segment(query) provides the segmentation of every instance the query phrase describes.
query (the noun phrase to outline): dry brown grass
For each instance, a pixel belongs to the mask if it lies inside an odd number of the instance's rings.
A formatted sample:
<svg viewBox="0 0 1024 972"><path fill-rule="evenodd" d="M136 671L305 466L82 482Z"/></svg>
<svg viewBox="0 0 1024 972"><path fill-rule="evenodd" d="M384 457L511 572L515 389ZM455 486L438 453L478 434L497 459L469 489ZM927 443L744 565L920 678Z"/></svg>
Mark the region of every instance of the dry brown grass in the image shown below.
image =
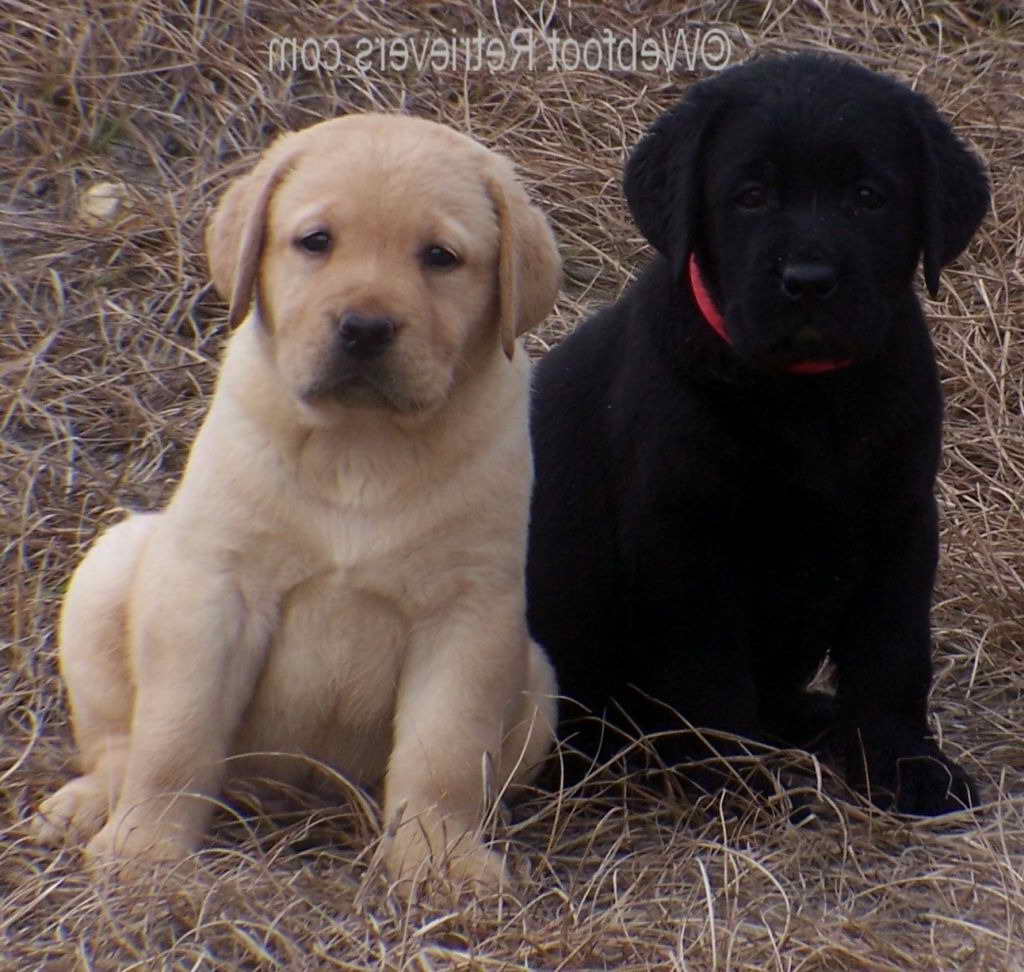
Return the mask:
<svg viewBox="0 0 1024 972"><path fill-rule="evenodd" d="M76 853L32 847L18 829L34 805L70 774L65 700L54 667L54 619L67 575L97 531L128 507L155 507L169 494L208 396L227 315L208 285L199 239L206 211L237 162L276 132L349 110L400 109L451 123L512 154L556 225L567 263L567 288L554 318L533 343L537 352L618 291L642 255L642 244L625 215L618 184L624 150L695 75L535 72L273 72L267 66L267 44L274 35L337 37L349 51L361 35L503 34L537 20L536 3L430 4L96 0L69 11L38 0L7 0L0 17L0 277L3 347L0 363L0 534L2 541L0 712L0 967L14 969L242 968L999 969L1024 965L1024 760L1020 649L1024 608L1023 314L1024 20L1012 4L943 0L666 3L560 3L560 29L582 39L607 26L618 32L729 24L736 60L761 49L831 48L904 78L934 97L991 164L995 210L930 307L948 398L946 459L941 482L944 554L936 608L935 724L946 747L982 781L991 802L974 817L909 824L833 798L843 790L825 775L816 822L794 828L781 806L751 805L729 815L658 784L606 775L583 791L535 798L496 831L510 842L519 890L500 899L407 905L390 895L371 853L380 825L373 802L337 782L333 797L294 793L278 805L242 800L222 811L195 873L168 872L130 890L86 879ZM91 227L75 216L80 192L102 178L127 182L132 218L113 226ZM814 788L816 766L806 755L773 756Z"/></svg>

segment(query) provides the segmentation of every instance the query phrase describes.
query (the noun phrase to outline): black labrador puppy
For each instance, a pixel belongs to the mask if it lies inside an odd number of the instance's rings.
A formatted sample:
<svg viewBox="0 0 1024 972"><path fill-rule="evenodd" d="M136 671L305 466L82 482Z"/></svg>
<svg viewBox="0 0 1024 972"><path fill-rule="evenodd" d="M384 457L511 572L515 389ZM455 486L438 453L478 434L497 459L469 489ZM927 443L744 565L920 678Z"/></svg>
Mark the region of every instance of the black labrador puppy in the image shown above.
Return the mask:
<svg viewBox="0 0 1024 972"><path fill-rule="evenodd" d="M663 732L689 723L766 741L805 744L828 729L845 763L846 777L880 805L915 814L937 814L977 803L971 779L931 740L926 715L931 673L929 610L937 556L937 521L933 487L939 460L942 404L932 344L912 283L919 258L933 296L943 268L964 249L989 206L985 171L924 96L843 58L803 54L751 61L693 86L679 105L656 121L626 163L624 188L636 224L659 253L619 301L591 318L539 364L532 423L536 466L528 571L529 621L534 636L552 654L563 695L630 731ZM587 753L600 753L609 730L565 703L562 732ZM663 740L660 755L670 764L702 754L682 733ZM836 665L835 699L806 688L827 654Z"/></svg>

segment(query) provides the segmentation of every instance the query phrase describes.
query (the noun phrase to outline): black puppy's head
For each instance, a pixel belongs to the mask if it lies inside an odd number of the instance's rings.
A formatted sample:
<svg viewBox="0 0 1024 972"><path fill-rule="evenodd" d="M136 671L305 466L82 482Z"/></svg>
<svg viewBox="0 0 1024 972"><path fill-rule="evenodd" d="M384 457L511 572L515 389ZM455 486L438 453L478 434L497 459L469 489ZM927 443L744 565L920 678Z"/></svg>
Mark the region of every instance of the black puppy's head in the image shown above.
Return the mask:
<svg viewBox="0 0 1024 972"><path fill-rule="evenodd" d="M738 355L772 369L799 370L805 363L867 359L880 348L921 258L929 292L937 293L940 269L961 253L986 212L989 196L984 170L926 98L895 81L833 55L803 54L752 61L692 86L682 103L658 119L631 155L626 167L624 190L636 223L650 242L668 259L680 288L688 288L687 262L694 253L710 292L724 316L727 335Z"/></svg>

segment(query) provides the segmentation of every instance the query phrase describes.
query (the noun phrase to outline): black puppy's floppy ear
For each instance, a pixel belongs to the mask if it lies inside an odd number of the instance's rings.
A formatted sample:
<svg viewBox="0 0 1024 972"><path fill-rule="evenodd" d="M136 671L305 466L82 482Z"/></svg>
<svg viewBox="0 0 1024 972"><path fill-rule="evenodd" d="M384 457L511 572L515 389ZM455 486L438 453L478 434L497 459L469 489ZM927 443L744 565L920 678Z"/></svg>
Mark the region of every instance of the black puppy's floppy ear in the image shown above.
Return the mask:
<svg viewBox="0 0 1024 972"><path fill-rule="evenodd" d="M925 172L923 191L923 266L926 285L931 297L937 296L941 270L962 252L977 229L988 209L990 197L988 181L982 164L954 133L949 125L926 98L918 96L916 107L916 123L921 138Z"/></svg>
<svg viewBox="0 0 1024 972"><path fill-rule="evenodd" d="M694 239L701 216L702 177L700 159L704 141L716 114L714 101L702 95L698 83L681 103L655 121L630 155L625 167L623 189L634 221L648 241L670 261L677 276L685 266L694 244Z"/></svg>

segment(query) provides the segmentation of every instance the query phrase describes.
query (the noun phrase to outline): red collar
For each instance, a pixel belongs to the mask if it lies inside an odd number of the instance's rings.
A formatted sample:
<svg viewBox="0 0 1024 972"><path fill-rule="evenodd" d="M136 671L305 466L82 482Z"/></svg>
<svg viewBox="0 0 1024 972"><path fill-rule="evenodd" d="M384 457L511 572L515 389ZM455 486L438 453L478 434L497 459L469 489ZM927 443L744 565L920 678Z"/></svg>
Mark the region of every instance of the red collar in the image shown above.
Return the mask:
<svg viewBox="0 0 1024 972"><path fill-rule="evenodd" d="M704 282L695 253L691 252L688 265L689 271L689 279L693 295L701 314L714 331L729 345L733 343L728 333L724 317L711 296ZM832 360L797 362L789 366L787 370L795 374L818 374L841 369L852 363L848 358L844 360Z"/></svg>

